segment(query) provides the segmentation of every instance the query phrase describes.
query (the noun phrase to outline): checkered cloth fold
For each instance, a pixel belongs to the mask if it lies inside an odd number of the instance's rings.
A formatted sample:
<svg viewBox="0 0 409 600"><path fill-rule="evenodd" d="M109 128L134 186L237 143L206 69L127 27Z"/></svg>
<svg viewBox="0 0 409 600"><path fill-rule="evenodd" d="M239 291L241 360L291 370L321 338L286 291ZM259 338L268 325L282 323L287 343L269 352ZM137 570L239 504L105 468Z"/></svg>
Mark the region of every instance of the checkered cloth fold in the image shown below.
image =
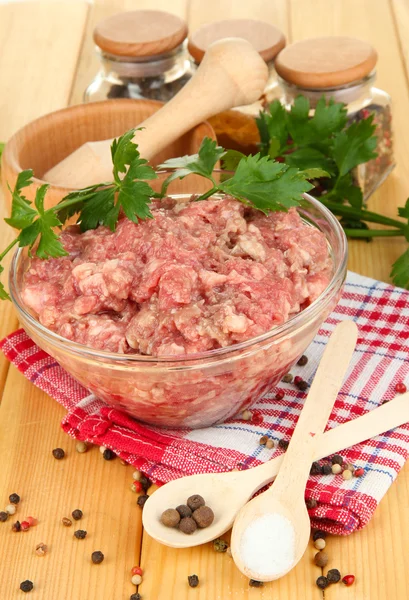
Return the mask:
<svg viewBox="0 0 409 600"><path fill-rule="evenodd" d="M64 406L68 410L61 426L73 437L110 448L125 460L144 472L154 481L164 483L184 475L207 472L221 472L235 468L246 469L266 461L281 450L271 450L259 445L259 437L266 434L276 440L289 439L302 407L305 396L294 385L282 383L277 387L285 392L283 400L277 400L274 393L261 398L253 407L263 415L263 424L255 425L237 418L216 426L197 430L166 430L147 426L106 405L79 384L48 355L36 346L22 329L0 342L3 352L29 380ZM311 382L326 343L336 324L343 319L353 319L359 327L359 339L345 382L339 394L328 424L328 429L361 415L394 396L396 383L409 380L409 292L368 278L349 273L342 297L337 307L323 325L307 351L309 361L305 367L295 366L292 372ZM336 534L348 534L365 526L382 498L404 464L409 454L409 423L342 452L345 461L365 470L364 476L346 481L340 475L310 476L305 498L317 500L317 506L309 511L314 526Z"/></svg>

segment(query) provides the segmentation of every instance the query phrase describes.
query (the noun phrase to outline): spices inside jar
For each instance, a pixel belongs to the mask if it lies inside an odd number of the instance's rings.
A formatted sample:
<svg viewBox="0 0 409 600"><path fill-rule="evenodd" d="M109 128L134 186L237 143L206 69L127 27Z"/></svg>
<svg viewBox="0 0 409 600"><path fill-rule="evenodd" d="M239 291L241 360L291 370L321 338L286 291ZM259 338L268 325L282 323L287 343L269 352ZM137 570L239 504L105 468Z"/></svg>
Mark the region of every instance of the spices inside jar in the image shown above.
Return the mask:
<svg viewBox="0 0 409 600"><path fill-rule="evenodd" d="M212 43L224 38L243 38L249 41L267 63L269 70L269 76L262 99L254 104L224 111L208 120L214 129L219 143L227 149L238 150L247 154L258 152L257 144L260 140L255 118L263 107L279 96L276 73L274 67L274 58L285 45L285 37L279 29L270 24L260 20L246 19L228 19L205 24L189 36L188 50L196 64L200 64L207 49Z"/></svg>
<svg viewBox="0 0 409 600"><path fill-rule="evenodd" d="M175 15L166 12L153 10L140 10L115 14L97 24L93 35L100 58L101 66L99 73L85 91L84 101L92 101L113 98L149 99L167 102L189 81L194 71L187 54L185 40L187 36L187 27L186 22Z"/></svg>

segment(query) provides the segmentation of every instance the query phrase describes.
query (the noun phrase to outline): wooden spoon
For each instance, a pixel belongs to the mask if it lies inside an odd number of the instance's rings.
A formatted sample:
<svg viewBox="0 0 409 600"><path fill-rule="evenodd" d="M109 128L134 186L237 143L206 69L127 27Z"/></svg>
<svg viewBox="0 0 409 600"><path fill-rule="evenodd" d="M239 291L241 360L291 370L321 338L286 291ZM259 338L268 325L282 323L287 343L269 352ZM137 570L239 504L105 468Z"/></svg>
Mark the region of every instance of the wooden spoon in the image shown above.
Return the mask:
<svg viewBox="0 0 409 600"><path fill-rule="evenodd" d="M231 543L232 556L239 570L249 578L261 581L270 581L280 578L293 568L301 558L307 546L310 534L310 521L304 499L306 483L316 451L318 437L324 430L336 399L355 347L357 336L357 326L351 321L343 321L335 329L327 345L282 463L280 470L272 487L263 494L253 499L240 510L233 527ZM263 531L263 543L257 542L257 538Z"/></svg>
<svg viewBox="0 0 409 600"><path fill-rule="evenodd" d="M134 140L138 145L141 156L148 160L169 144L195 126L209 117L233 107L252 103L260 98L268 78L268 69L266 63L248 41L238 38L228 38L214 43L208 49L203 60L194 76L164 107L139 125L145 129L136 132ZM48 182L74 188L80 188L112 179L112 164L110 152L111 139L94 142L87 142L47 172L43 177Z"/></svg>

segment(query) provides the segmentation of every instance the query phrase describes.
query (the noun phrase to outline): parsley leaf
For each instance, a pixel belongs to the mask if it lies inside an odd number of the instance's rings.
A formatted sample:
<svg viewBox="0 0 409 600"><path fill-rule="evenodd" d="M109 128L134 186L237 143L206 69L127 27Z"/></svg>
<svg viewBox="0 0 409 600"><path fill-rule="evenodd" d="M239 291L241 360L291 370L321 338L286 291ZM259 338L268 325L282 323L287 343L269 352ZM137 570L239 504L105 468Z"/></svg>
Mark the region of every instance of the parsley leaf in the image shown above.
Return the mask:
<svg viewBox="0 0 409 600"><path fill-rule="evenodd" d="M334 141L333 150L333 156L338 168L341 177L345 175L358 165L377 157L377 153L375 151L377 140L374 134L376 127L372 122L374 117L371 116L366 119L351 124L348 128L337 135Z"/></svg>
<svg viewBox="0 0 409 600"><path fill-rule="evenodd" d="M26 187L32 184L33 170L26 170L19 173L16 182L14 190L9 189L12 195L11 217L5 219L6 223L15 228L18 229L24 228L32 223L37 213L31 206L31 202L28 201L22 193L22 190Z"/></svg>
<svg viewBox="0 0 409 600"><path fill-rule="evenodd" d="M10 297L1 281L0 282L0 300L11 300ZM0 275L4 272L4 268L0 263Z"/></svg>
<svg viewBox="0 0 409 600"><path fill-rule="evenodd" d="M409 249L407 249L393 264L391 273L391 277L395 285L404 288L409 289Z"/></svg>
<svg viewBox="0 0 409 600"><path fill-rule="evenodd" d="M342 202L346 200L348 201L350 205L357 209L361 209L363 204L363 199L362 190L357 186L353 182L351 174L349 173L338 179L335 185L330 194L330 196Z"/></svg>

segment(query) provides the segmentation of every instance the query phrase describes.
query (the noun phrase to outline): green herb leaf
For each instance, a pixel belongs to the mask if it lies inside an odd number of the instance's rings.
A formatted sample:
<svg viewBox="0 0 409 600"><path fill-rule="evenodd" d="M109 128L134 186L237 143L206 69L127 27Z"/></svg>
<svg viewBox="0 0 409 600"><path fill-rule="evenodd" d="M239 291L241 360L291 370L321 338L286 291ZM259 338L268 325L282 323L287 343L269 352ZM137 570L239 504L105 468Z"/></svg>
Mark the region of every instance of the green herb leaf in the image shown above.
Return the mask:
<svg viewBox="0 0 409 600"><path fill-rule="evenodd" d="M333 189L330 194L331 198L334 198L342 202L348 201L350 205L357 209L361 209L363 204L363 199L362 190L357 186L353 182L351 174L349 173L338 179Z"/></svg>
<svg viewBox="0 0 409 600"><path fill-rule="evenodd" d="M1 281L0 282L0 300L11 300L10 297ZM0 263L0 275L4 272L4 268Z"/></svg>
<svg viewBox="0 0 409 600"><path fill-rule="evenodd" d="M23 194L21 193L23 189L32 184L33 170L26 170L19 173L16 182L15 187L13 191L9 188L12 198L11 217L5 219L6 223L15 228L18 229L24 228L32 223L37 214L36 210L31 207L31 202L27 200Z"/></svg>
<svg viewBox="0 0 409 600"><path fill-rule="evenodd" d="M306 170L314 168L319 168L321 169L331 176L335 175L336 171L336 166L333 160L320 151L314 148L309 147L305 148L299 148L290 153L285 155L285 163L301 170Z"/></svg>
<svg viewBox="0 0 409 600"><path fill-rule="evenodd" d="M409 290L409 249L407 249L395 262L392 267L391 276L393 282L398 286Z"/></svg>
<svg viewBox="0 0 409 600"><path fill-rule="evenodd" d="M310 122L311 124L311 128L318 138L328 138L335 134L334 133L342 131L347 123L347 111L346 106L342 103L336 103L332 97L327 103L324 96L321 97L316 106L314 115Z"/></svg>
<svg viewBox="0 0 409 600"><path fill-rule="evenodd" d="M341 177L345 175L358 165L377 157L377 153L375 151L377 140L374 134L376 127L372 122L373 116L352 124L344 131L337 134L334 140L333 151L333 156L338 168Z"/></svg>
<svg viewBox="0 0 409 600"><path fill-rule="evenodd" d="M266 214L271 211L285 210L292 206L299 205L302 193L309 191L313 186L309 183L301 172L284 164L270 160L257 154L241 160L233 177L219 185L218 189L260 210Z"/></svg>
<svg viewBox="0 0 409 600"><path fill-rule="evenodd" d="M125 173L128 166L132 163L134 159L139 158L139 152L136 144L132 142L136 130L135 128L128 131L118 139L114 139L111 146L111 153L113 164L113 171L116 182L119 179L118 173Z"/></svg>
<svg viewBox="0 0 409 600"><path fill-rule="evenodd" d="M83 204L80 215L77 222L78 222L82 231L86 231L90 229L94 229L100 225L107 225L111 230L115 230L116 223L118 218L120 207L115 205L115 187L108 187L106 188L89 192L87 199Z"/></svg>
<svg viewBox="0 0 409 600"><path fill-rule="evenodd" d="M404 207L400 207L398 208L398 212L399 216L405 218L409 220L409 197L406 201L405 205Z"/></svg>
<svg viewBox="0 0 409 600"><path fill-rule="evenodd" d="M281 150L287 143L288 135L288 131L286 119L286 111L278 99L270 104L267 112L261 112L256 119L256 123L258 127L260 135L260 148L262 156L268 155L272 158L278 156Z"/></svg>
<svg viewBox="0 0 409 600"><path fill-rule="evenodd" d="M326 171L320 168L311 168L301 171L301 172L305 178L311 180L311 179L326 178L330 177L330 174Z"/></svg>
<svg viewBox="0 0 409 600"><path fill-rule="evenodd" d="M222 168L231 171L235 171L241 159L246 157L246 155L236 150L229 149L223 156L221 160Z"/></svg>

